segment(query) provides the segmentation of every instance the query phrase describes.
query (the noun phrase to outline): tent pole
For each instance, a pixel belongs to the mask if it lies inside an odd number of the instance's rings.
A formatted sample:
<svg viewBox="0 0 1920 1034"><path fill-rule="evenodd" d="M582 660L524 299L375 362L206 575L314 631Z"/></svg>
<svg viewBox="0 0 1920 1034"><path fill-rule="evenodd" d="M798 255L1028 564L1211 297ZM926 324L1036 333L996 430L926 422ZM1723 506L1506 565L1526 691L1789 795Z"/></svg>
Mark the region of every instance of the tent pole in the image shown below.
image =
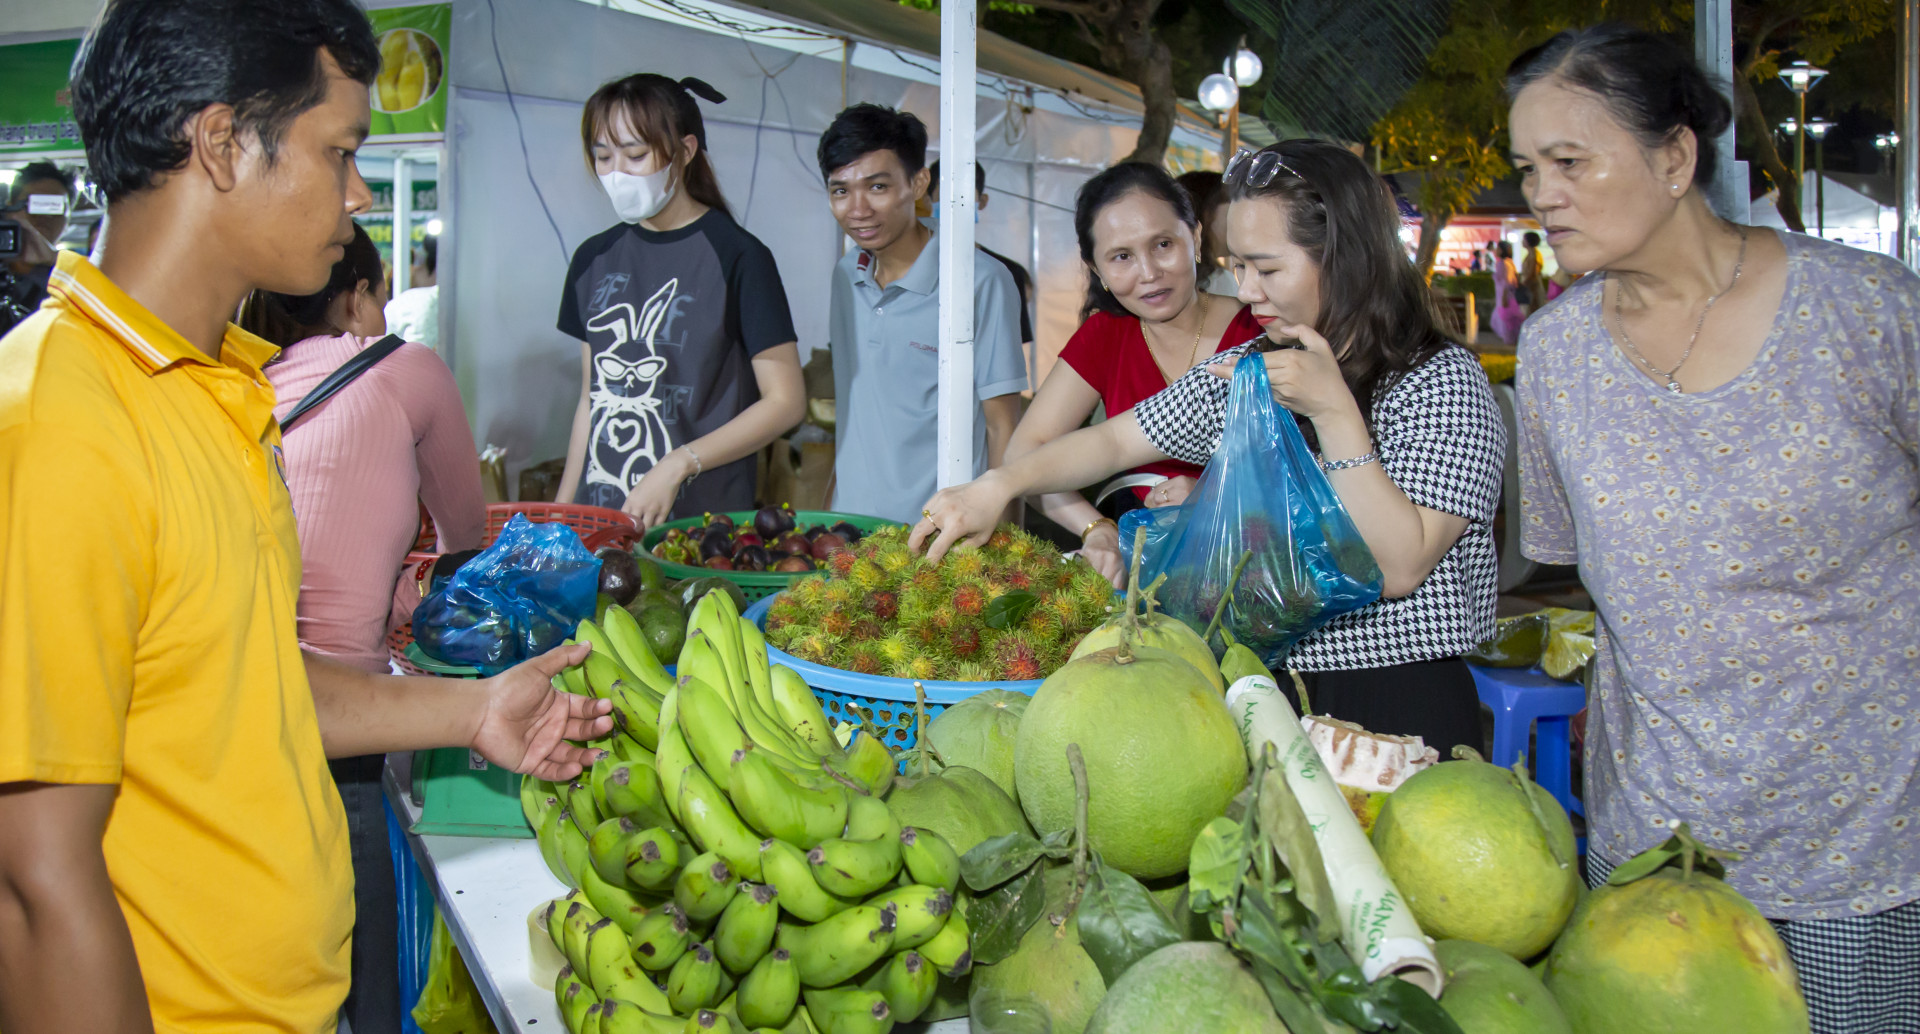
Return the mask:
<svg viewBox="0 0 1920 1034"><path fill-rule="evenodd" d="M1732 21L1732 0L1697 0L1694 6L1694 39L1697 64L1718 84L1730 105L1735 104L1731 78L1737 73L1733 60ZM1735 130L1731 123L1717 141L1717 160L1706 193L1710 207L1723 218L1738 224L1748 224L1751 220L1747 163L1735 160Z"/></svg>
<svg viewBox="0 0 1920 1034"><path fill-rule="evenodd" d="M391 243L392 273L391 294L397 295L410 288L411 258L410 230L412 219L412 162L406 155L398 155L392 160L391 197L392 239Z"/></svg>
<svg viewBox="0 0 1920 1034"><path fill-rule="evenodd" d="M975 0L946 0L941 6L940 129L942 155L939 232L939 339L937 414L937 486L944 488L973 479L973 443L975 438L974 343L975 192L977 27Z"/></svg>

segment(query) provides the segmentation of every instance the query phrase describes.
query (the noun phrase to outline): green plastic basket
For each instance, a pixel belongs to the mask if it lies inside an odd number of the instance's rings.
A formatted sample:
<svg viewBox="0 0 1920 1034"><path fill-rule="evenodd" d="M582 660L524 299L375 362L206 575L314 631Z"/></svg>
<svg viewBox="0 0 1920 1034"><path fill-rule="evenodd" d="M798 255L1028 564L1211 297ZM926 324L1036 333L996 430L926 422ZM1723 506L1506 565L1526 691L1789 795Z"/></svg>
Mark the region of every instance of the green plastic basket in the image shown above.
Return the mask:
<svg viewBox="0 0 1920 1034"><path fill-rule="evenodd" d="M421 834L527 839L533 836L518 801L521 775L489 764L482 756L466 748L442 748L414 752L413 770L416 799L421 800L422 814L410 831ZM421 671L442 677L479 678L478 669L440 663L425 655L416 643L409 642L404 650L407 661Z"/></svg>
<svg viewBox="0 0 1920 1034"><path fill-rule="evenodd" d="M755 572L721 571L655 559L667 577L678 580L702 577L719 577L737 586L750 604L785 589L797 579L812 576L820 572ZM830 526L843 520L859 529L863 535L886 528L898 526L898 522L875 517L828 511L801 510L794 513L797 528L805 528L817 524ZM650 529L642 539L640 552L650 553L653 546L659 543L671 528L690 529L705 525L704 516L668 522ZM739 525L751 525L755 511L734 511L727 514Z"/></svg>

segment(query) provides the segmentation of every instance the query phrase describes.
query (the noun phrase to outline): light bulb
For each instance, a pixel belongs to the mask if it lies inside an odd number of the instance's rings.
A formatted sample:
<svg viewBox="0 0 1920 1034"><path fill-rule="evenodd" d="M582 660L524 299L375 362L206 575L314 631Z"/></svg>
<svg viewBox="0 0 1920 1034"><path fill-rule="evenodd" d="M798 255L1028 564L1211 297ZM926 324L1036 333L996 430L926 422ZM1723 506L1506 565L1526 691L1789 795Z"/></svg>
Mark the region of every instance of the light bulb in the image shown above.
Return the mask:
<svg viewBox="0 0 1920 1034"><path fill-rule="evenodd" d="M1228 111L1238 105L1239 88L1232 78L1224 74L1216 73L1205 77L1199 85L1198 94L1199 103L1208 110L1218 112Z"/></svg>
<svg viewBox="0 0 1920 1034"><path fill-rule="evenodd" d="M441 219L437 218L432 218L426 224L424 230L427 235L432 236L439 236L443 231L444 225Z"/></svg>
<svg viewBox="0 0 1920 1034"><path fill-rule="evenodd" d="M1241 87L1251 87L1259 80L1263 72L1263 63L1257 54L1249 49L1242 47L1224 63L1223 73L1229 76Z"/></svg>

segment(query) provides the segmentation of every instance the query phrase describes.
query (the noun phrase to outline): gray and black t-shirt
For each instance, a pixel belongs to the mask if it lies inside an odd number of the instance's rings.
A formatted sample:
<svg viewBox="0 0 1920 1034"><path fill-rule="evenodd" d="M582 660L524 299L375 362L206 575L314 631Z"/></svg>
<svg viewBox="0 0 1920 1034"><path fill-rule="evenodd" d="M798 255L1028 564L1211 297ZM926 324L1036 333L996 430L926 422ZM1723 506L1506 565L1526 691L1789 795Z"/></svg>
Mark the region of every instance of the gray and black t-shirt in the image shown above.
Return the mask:
<svg viewBox="0 0 1920 1034"><path fill-rule="evenodd" d="M568 272L557 327L591 347L590 436L576 503L617 508L654 463L673 449L722 427L759 398L750 357L796 338L784 288L770 250L722 211L712 210L685 227L661 233L622 223L587 240L575 253ZM750 456L717 468L710 465L683 490L673 511L674 518L753 507L756 463Z"/></svg>

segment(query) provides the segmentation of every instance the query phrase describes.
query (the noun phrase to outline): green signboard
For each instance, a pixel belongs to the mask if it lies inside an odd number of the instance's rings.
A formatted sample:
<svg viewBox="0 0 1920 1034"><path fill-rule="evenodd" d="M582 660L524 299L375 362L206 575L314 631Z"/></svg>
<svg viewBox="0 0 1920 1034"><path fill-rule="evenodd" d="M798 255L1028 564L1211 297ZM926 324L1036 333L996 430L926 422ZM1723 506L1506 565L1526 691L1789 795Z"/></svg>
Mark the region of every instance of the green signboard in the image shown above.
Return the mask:
<svg viewBox="0 0 1920 1034"><path fill-rule="evenodd" d="M78 150L81 146L68 102L67 87L69 74L80 40L72 39L0 46L0 153L25 150L40 151Z"/></svg>
<svg viewBox="0 0 1920 1034"><path fill-rule="evenodd" d="M378 39L383 65L371 92L373 136L441 133L445 129L447 105L447 52L452 12L449 4L375 9L367 13Z"/></svg>

